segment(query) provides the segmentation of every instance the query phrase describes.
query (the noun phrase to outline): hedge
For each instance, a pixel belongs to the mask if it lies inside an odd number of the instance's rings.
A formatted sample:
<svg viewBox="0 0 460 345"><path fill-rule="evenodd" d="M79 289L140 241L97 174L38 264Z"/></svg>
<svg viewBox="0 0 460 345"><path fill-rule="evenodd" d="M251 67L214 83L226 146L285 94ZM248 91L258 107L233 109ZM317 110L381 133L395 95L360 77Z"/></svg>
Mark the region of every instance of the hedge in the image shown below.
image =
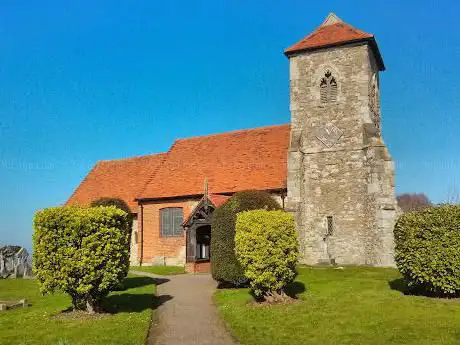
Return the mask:
<svg viewBox="0 0 460 345"><path fill-rule="evenodd" d="M127 203L123 200L118 198L108 197L103 197L92 201L90 205L91 207L106 206L114 206L122 210L128 214L131 214L131 210Z"/></svg>
<svg viewBox="0 0 460 345"><path fill-rule="evenodd" d="M409 288L413 292L442 297L460 296L460 205L445 205L407 213L400 216L395 227L395 261Z"/></svg>
<svg viewBox="0 0 460 345"><path fill-rule="evenodd" d="M114 206L122 210L128 214L129 224L129 239L128 243L131 243L131 239L132 233L131 233L134 217L128 204L123 200L118 198L110 197L102 197L92 201L90 205L91 207L108 206ZM124 274L124 278L127 277L129 270L129 261L131 254L130 252L132 247L128 245L129 256L128 257L128 263L124 264L127 268ZM122 289L122 284L121 282L119 288Z"/></svg>
<svg viewBox="0 0 460 345"><path fill-rule="evenodd" d="M244 211L258 209L277 210L281 208L277 201L267 192L259 191L246 191L236 193L225 203L219 207L214 212L211 227L211 252L212 258L211 263L212 277L222 285L229 286L241 286L247 284L247 279L244 275L243 270L235 256L235 230L237 213Z"/></svg>
<svg viewBox="0 0 460 345"><path fill-rule="evenodd" d="M101 299L119 284L128 269L129 259L129 217L125 212L115 207L105 207L86 208L72 207L60 207L50 208L37 212L34 218L33 254L33 269L39 283L40 291L44 294L61 291L70 295L74 309L86 309L91 313L99 310Z"/></svg>
<svg viewBox="0 0 460 345"><path fill-rule="evenodd" d="M237 217L235 241L236 245L235 250L236 256L244 270L245 276L249 279L251 288L256 297L272 298L277 299L285 295L284 288L293 281L296 275L296 267L298 260L298 241L292 214L282 211L255 210L239 213Z"/></svg>

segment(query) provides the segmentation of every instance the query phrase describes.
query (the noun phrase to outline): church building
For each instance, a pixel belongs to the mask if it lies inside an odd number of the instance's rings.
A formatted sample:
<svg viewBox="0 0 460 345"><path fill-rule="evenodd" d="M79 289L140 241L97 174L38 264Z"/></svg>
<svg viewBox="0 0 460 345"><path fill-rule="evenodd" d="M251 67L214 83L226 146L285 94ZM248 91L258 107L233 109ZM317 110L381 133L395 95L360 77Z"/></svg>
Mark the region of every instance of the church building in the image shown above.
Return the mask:
<svg viewBox="0 0 460 345"><path fill-rule="evenodd" d="M235 192L247 190L262 190L270 192L285 210L294 213L301 247L301 264L323 264L393 266L394 243L393 230L397 209L394 187L394 164L382 138L379 90L379 73L386 69L374 36L349 25L331 13L318 29L284 51L289 61L291 123L176 140L168 151L164 153L118 160L99 161L93 168L68 200L67 205L88 205L94 200L103 197L120 198L128 204L135 217L131 239L131 264L136 265L185 265L188 272L208 272L212 255L209 248L211 233L210 220L214 209L223 204Z"/></svg>

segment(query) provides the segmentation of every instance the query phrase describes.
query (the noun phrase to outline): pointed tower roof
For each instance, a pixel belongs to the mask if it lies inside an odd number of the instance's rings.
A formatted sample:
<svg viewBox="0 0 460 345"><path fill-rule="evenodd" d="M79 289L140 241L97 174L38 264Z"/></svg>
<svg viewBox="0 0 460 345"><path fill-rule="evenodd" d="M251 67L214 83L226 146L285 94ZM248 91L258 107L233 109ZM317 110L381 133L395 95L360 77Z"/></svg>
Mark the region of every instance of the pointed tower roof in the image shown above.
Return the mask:
<svg viewBox="0 0 460 345"><path fill-rule="evenodd" d="M300 41L288 48L284 51L285 55L289 57L295 53L303 51L307 51L353 43L364 42L368 42L374 51L377 62L379 65L379 69L383 71L385 69L383 61L373 34L370 34L355 28L341 20L338 16L333 13L331 13L315 31L308 35Z"/></svg>

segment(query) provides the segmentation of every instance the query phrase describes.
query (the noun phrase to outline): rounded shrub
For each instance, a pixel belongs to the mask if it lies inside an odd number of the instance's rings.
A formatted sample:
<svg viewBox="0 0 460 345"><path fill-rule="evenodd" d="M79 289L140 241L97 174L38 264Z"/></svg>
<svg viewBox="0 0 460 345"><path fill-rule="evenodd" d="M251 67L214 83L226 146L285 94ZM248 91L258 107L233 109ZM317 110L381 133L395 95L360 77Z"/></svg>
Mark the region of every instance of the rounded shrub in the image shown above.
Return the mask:
<svg viewBox="0 0 460 345"><path fill-rule="evenodd" d="M239 212L258 209L277 210L281 209L280 205L269 193L261 191L246 191L236 193L225 203L216 209L213 214L211 228L211 252L212 258L211 263L212 275L214 279L224 286L241 286L247 283L247 279L245 276L242 268L235 256L235 235L236 217Z"/></svg>
<svg viewBox="0 0 460 345"><path fill-rule="evenodd" d="M110 206L114 206L121 210L122 210L128 214L129 226L128 230L129 232L129 239L128 243L132 242L131 241L131 233L133 221L134 218L131 212L131 210L127 203L123 200L118 198L108 197L103 197L92 201L90 205L91 207L95 207L104 206L102 207ZM128 259L128 263L123 263L127 268L124 275L125 278L128 274L129 270L129 254ZM128 244L128 251L130 252L131 248ZM120 288L122 288L122 283L120 283Z"/></svg>
<svg viewBox="0 0 460 345"><path fill-rule="evenodd" d="M403 276L411 292L441 297L460 296L460 205L445 205L438 207L434 207L408 213L401 215L396 224L394 232L395 238L395 259L397 267Z"/></svg>
<svg viewBox="0 0 460 345"><path fill-rule="evenodd" d="M115 207L105 207L86 208L72 207L62 207L50 208L37 212L34 219L33 252L33 269L38 281L40 290L43 294L61 291L70 295L74 309L85 309L89 312L94 312L99 310L101 299L114 289L125 276L129 259L128 245L129 231L129 218L125 212Z"/></svg>
<svg viewBox="0 0 460 345"><path fill-rule="evenodd" d="M275 300L285 296L284 288L296 278L296 267L298 260L298 241L292 214L282 211L256 210L238 213L236 225L235 248L236 256L244 270L245 276L249 279L251 288L256 297Z"/></svg>
<svg viewBox="0 0 460 345"><path fill-rule="evenodd" d="M127 203L123 200L118 198L107 197L103 197L92 201L90 205L91 207L106 206L114 206L122 210L128 214L132 214L130 208Z"/></svg>

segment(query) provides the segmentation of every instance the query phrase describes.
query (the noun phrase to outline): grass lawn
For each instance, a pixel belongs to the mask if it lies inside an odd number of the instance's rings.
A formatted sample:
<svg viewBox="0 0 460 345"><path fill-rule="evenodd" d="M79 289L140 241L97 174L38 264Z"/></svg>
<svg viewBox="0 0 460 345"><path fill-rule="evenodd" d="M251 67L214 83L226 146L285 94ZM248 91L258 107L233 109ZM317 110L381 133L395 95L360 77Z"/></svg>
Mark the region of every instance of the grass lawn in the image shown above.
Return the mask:
<svg viewBox="0 0 460 345"><path fill-rule="evenodd" d="M131 270L150 273L160 275L172 275L181 274L185 273L185 267L181 266L131 266L130 269Z"/></svg>
<svg viewBox="0 0 460 345"><path fill-rule="evenodd" d="M39 293L36 280L18 279L0 279L0 299L20 299L25 297L31 305L29 308L4 311L0 311L0 344L35 345L90 345L94 344L129 345L145 344L154 304L154 279L146 277L134 277L130 276L123 282L126 290L111 293L104 301L106 310L111 313L98 319L92 318L81 319L53 318L53 315L57 314L71 306L70 298L63 294L43 296Z"/></svg>
<svg viewBox="0 0 460 345"><path fill-rule="evenodd" d="M411 344L416 345L427 344L460 344L460 300L445 300L414 296L406 296L401 292L403 285L398 272L393 269L363 268L346 268L342 271L328 268L313 268L301 267L294 288L298 291L306 290L299 294L300 302L282 306L255 306L247 302L252 300L246 289L220 290L216 292L216 301L220 312L235 336L245 345L254 345L283 344L296 345L319 344L323 345L366 344L381 345Z"/></svg>

